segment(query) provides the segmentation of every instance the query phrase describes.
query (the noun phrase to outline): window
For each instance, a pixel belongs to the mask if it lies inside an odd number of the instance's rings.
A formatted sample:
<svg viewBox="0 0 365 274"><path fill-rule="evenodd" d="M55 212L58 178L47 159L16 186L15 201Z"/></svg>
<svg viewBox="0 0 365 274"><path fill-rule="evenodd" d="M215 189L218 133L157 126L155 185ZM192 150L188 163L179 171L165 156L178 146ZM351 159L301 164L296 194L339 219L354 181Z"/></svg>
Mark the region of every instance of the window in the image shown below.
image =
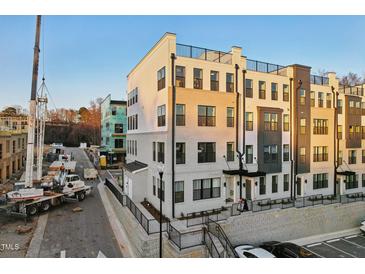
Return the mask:
<svg viewBox="0 0 365 274"><path fill-rule="evenodd" d="M184 181L176 181L175 184L175 203L179 203L184 202Z"/></svg>
<svg viewBox="0 0 365 274"><path fill-rule="evenodd" d="M6 153L10 153L10 140L7 140L6 143Z"/></svg>
<svg viewBox="0 0 365 274"><path fill-rule="evenodd" d="M266 193L266 188L265 177L260 177L259 180L259 194L261 195L265 195Z"/></svg>
<svg viewBox="0 0 365 274"><path fill-rule="evenodd" d="M338 99L337 104L337 110L338 114L342 114L343 103L341 99Z"/></svg>
<svg viewBox="0 0 365 274"><path fill-rule="evenodd" d="M284 191L289 191L289 174L284 174L283 181L283 191L286 192Z"/></svg>
<svg viewBox="0 0 365 274"><path fill-rule="evenodd" d="M262 81L259 81L259 99L265 99L266 97L266 82Z"/></svg>
<svg viewBox="0 0 365 274"><path fill-rule="evenodd" d="M365 126L361 126L361 139L365 139Z"/></svg>
<svg viewBox="0 0 365 274"><path fill-rule="evenodd" d="M249 98L253 98L253 80L251 79L246 79L245 81L246 97Z"/></svg>
<svg viewBox="0 0 365 274"><path fill-rule="evenodd" d="M176 126L185 126L185 104L176 104Z"/></svg>
<svg viewBox="0 0 365 274"><path fill-rule="evenodd" d="M128 96L127 106L130 106L138 102L138 88L133 89L130 93L129 91Z"/></svg>
<svg viewBox="0 0 365 274"><path fill-rule="evenodd" d="M114 127L114 132L117 133L123 133L123 124L115 124Z"/></svg>
<svg viewBox="0 0 365 274"><path fill-rule="evenodd" d="M300 105L305 105L306 97L306 91L304 89L300 89L300 102L299 100Z"/></svg>
<svg viewBox="0 0 365 274"><path fill-rule="evenodd" d="M349 150L348 159L348 163L351 164L356 164L356 150Z"/></svg>
<svg viewBox="0 0 365 274"><path fill-rule="evenodd" d="M365 163L365 151L363 148L362 153L362 163Z"/></svg>
<svg viewBox="0 0 365 274"><path fill-rule="evenodd" d="M194 89L202 89L203 87L203 73L202 69L196 68L195 67L193 72L194 80Z"/></svg>
<svg viewBox="0 0 365 274"><path fill-rule="evenodd" d="M134 130L138 129L138 114L134 114L136 115L129 116L128 119L128 130ZM107 126L108 128L108 123Z"/></svg>
<svg viewBox="0 0 365 274"><path fill-rule="evenodd" d="M278 100L278 84L276 83L271 83L271 100Z"/></svg>
<svg viewBox="0 0 365 274"><path fill-rule="evenodd" d="M318 135L327 135L328 133L328 120L326 119L314 119L313 122L313 134Z"/></svg>
<svg viewBox="0 0 365 274"><path fill-rule="evenodd" d="M324 96L323 92L318 92L318 107L323 107L324 105Z"/></svg>
<svg viewBox="0 0 365 274"><path fill-rule="evenodd" d="M339 150L338 153L338 165L342 165L343 161L343 154L341 150Z"/></svg>
<svg viewBox="0 0 365 274"><path fill-rule="evenodd" d="M331 93L327 93L326 96L326 106L327 108L331 108L332 106L332 98L330 97L332 97Z"/></svg>
<svg viewBox="0 0 365 274"><path fill-rule="evenodd" d="M115 148L123 148L124 146L124 140L122 139L115 139Z"/></svg>
<svg viewBox="0 0 365 274"><path fill-rule="evenodd" d="M277 193L278 191L278 177L277 175L273 175L272 178L272 193Z"/></svg>
<svg viewBox="0 0 365 274"><path fill-rule="evenodd" d="M21 140L22 139L18 138L18 149L22 148L21 147Z"/></svg>
<svg viewBox="0 0 365 274"><path fill-rule="evenodd" d="M265 145L264 148L264 163L276 163L278 160L278 146L276 145Z"/></svg>
<svg viewBox="0 0 365 274"><path fill-rule="evenodd" d="M216 160L216 144L213 142L206 143L200 142L198 144L198 163L202 163L215 162Z"/></svg>
<svg viewBox="0 0 365 274"><path fill-rule="evenodd" d="M365 185L365 174L362 174L362 186L364 189Z"/></svg>
<svg viewBox="0 0 365 274"><path fill-rule="evenodd" d="M153 153L152 157L153 161L156 161L156 142L153 142L152 145L152 155Z"/></svg>
<svg viewBox="0 0 365 274"><path fill-rule="evenodd" d="M4 145L0 144L0 159L4 158L3 157L3 146ZM2 175L1 173L0 176ZM1 178L0 177L0 179L1 179Z"/></svg>
<svg viewBox="0 0 365 274"><path fill-rule="evenodd" d="M283 147L283 161L289 161L289 144L284 144Z"/></svg>
<svg viewBox="0 0 365 274"><path fill-rule="evenodd" d="M152 191L153 189L153 195L156 196L156 179L153 175L152 177L153 187Z"/></svg>
<svg viewBox="0 0 365 274"><path fill-rule="evenodd" d="M318 174L313 174L313 189L317 189L328 188L328 173L322 173Z"/></svg>
<svg viewBox="0 0 365 274"><path fill-rule="evenodd" d="M219 72L215 71L211 71L210 76L210 82L211 90L214 91L218 91L219 89Z"/></svg>
<svg viewBox="0 0 365 274"><path fill-rule="evenodd" d="M157 110L158 120L158 127L165 126L166 124L166 106L164 105L160 105L162 106L158 106Z"/></svg>
<svg viewBox="0 0 365 274"><path fill-rule="evenodd" d="M338 139L342 139L342 125L338 125L337 130L337 135L338 133L337 137Z"/></svg>
<svg viewBox="0 0 365 274"><path fill-rule="evenodd" d="M314 146L313 162L319 162L328 161L328 147L326 146Z"/></svg>
<svg viewBox="0 0 365 274"><path fill-rule="evenodd" d="M304 118L300 118L300 134L305 134L306 132L306 119Z"/></svg>
<svg viewBox="0 0 365 274"><path fill-rule="evenodd" d="M234 127L234 108L232 107L227 107L227 127Z"/></svg>
<svg viewBox="0 0 365 274"><path fill-rule="evenodd" d="M348 189L351 189L358 188L358 175L350 175L346 176L346 187L344 188Z"/></svg>
<svg viewBox="0 0 365 274"><path fill-rule="evenodd" d="M15 153L16 151L16 142L14 139L12 147L12 152Z"/></svg>
<svg viewBox="0 0 365 274"><path fill-rule="evenodd" d="M193 200L200 200L204 199L217 198L221 196L221 185L220 178L208 178L210 179L205 179L193 180Z"/></svg>
<svg viewBox="0 0 365 274"><path fill-rule="evenodd" d="M185 143L176 143L176 164L185 164Z"/></svg>
<svg viewBox="0 0 365 274"><path fill-rule="evenodd" d="M226 73L226 92L233 92L234 90L234 77L232 73Z"/></svg>
<svg viewBox="0 0 365 274"><path fill-rule="evenodd" d="M301 147L300 150L300 158L299 162L302 164L304 164L306 161L306 149L305 147Z"/></svg>
<svg viewBox="0 0 365 274"><path fill-rule="evenodd" d="M158 142L157 144L158 148L157 146L158 150L157 155L157 161L160 162L165 163L164 154L164 143L162 142Z"/></svg>
<svg viewBox="0 0 365 274"><path fill-rule="evenodd" d="M283 87L283 101L284 101L288 102L289 100L289 85L284 84Z"/></svg>
<svg viewBox="0 0 365 274"><path fill-rule="evenodd" d="M198 108L198 126L215 126L215 114L216 116L215 107L213 106L203 106L199 105Z"/></svg>
<svg viewBox="0 0 365 274"><path fill-rule="evenodd" d="M253 131L253 112L246 112L245 115L245 127L246 131Z"/></svg>
<svg viewBox="0 0 365 274"><path fill-rule="evenodd" d="M284 114L283 117L283 131L289 131L289 114Z"/></svg>
<svg viewBox="0 0 365 274"><path fill-rule="evenodd" d="M265 131L277 131L278 129L278 114L274 113L270 113L266 112L264 114L264 127Z"/></svg>
<svg viewBox="0 0 365 274"><path fill-rule="evenodd" d="M246 145L246 163L248 164L252 164L253 162L253 145Z"/></svg>
<svg viewBox="0 0 365 274"><path fill-rule="evenodd" d="M22 149L25 149L25 140L26 139L22 138Z"/></svg>
<svg viewBox="0 0 365 274"><path fill-rule="evenodd" d="M316 92L312 91L310 93L310 101L311 107L315 107L315 93Z"/></svg>
<svg viewBox="0 0 365 274"><path fill-rule="evenodd" d="M165 67L161 68L157 73L157 77L158 83L157 82L158 90L164 89L162 88L165 88L165 81L166 77L165 72Z"/></svg>
<svg viewBox="0 0 365 274"><path fill-rule="evenodd" d="M232 142L228 142L227 145L227 155L226 157L227 161L234 161L234 143Z"/></svg>
<svg viewBox="0 0 365 274"><path fill-rule="evenodd" d="M365 102L362 102L361 105L361 115L364 116L365 114Z"/></svg>
<svg viewBox="0 0 365 274"><path fill-rule="evenodd" d="M181 87L184 88L185 86L185 67L181 66L176 66L176 85L177 87Z"/></svg>
<svg viewBox="0 0 365 274"><path fill-rule="evenodd" d="M159 195L157 195L159 199L161 196L161 200L164 201L165 195L164 196L165 192L165 183L162 179L162 181L158 178L157 177L158 188L158 192L157 194Z"/></svg>

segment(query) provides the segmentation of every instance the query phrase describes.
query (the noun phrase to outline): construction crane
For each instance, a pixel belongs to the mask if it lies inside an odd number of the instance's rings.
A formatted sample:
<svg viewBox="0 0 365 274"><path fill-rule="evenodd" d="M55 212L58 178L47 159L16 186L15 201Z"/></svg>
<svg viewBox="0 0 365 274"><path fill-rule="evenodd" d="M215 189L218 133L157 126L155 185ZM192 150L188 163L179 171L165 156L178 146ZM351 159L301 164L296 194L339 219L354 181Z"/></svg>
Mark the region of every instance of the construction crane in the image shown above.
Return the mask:
<svg viewBox="0 0 365 274"><path fill-rule="evenodd" d="M46 94L46 90L48 93L47 85L46 87L44 75L42 81L42 83L39 89L37 99L37 136L36 134L37 140L37 171L36 178L38 181L41 180L42 176L42 169L44 146L45 123L45 121L47 110L47 106L48 100Z"/></svg>

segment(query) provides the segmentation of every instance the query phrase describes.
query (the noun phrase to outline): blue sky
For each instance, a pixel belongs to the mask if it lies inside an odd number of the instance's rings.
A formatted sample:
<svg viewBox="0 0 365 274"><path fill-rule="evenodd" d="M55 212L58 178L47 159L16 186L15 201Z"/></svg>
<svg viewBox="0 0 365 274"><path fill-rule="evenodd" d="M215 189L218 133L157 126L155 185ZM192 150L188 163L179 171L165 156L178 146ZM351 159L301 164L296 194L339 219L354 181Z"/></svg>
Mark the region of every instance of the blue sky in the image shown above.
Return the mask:
<svg viewBox="0 0 365 274"><path fill-rule="evenodd" d="M44 30L43 28L46 82L57 107L68 107L77 108L88 104L90 100L111 93L113 99L124 99L126 86L126 76L130 70L166 31L177 33L177 42L226 51L234 45L242 46L244 55L249 58L284 65L296 63L312 66L312 72L316 73L320 69L335 71L340 75L351 71L364 75L365 71L365 37L363 33L365 26L365 16L352 17L348 16L44 16ZM5 106L18 104L27 107L30 94L35 23L35 16L0 16L0 109ZM42 53L41 51L40 74L42 74ZM52 102L49 107L54 108Z"/></svg>

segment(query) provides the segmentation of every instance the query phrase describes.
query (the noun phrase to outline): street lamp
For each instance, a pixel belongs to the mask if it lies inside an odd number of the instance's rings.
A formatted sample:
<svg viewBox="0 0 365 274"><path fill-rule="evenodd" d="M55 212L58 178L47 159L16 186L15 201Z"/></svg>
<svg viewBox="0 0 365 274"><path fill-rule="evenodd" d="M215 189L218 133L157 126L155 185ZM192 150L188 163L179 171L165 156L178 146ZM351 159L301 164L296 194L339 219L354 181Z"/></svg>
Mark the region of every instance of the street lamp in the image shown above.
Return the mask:
<svg viewBox="0 0 365 274"><path fill-rule="evenodd" d="M157 167L159 175L160 181L160 188L159 192L160 204L160 224L159 241L159 257L162 258L162 219L163 221L162 216L162 181L164 169L164 166L162 162L159 162Z"/></svg>

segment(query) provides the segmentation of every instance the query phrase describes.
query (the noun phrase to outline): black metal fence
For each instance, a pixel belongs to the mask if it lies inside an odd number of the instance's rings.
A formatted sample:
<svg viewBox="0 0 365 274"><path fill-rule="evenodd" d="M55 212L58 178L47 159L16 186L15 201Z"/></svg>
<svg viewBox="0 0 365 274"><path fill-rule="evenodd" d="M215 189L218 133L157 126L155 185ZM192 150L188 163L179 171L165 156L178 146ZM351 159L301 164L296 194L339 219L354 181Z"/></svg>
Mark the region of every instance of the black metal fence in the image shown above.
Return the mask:
<svg viewBox="0 0 365 274"><path fill-rule="evenodd" d="M362 87L358 86L345 86L341 88L340 87L340 92L341 91L346 94L348 94L362 96L364 95L364 89Z"/></svg>
<svg viewBox="0 0 365 274"><path fill-rule="evenodd" d="M311 84L313 84L327 86L329 85L329 78L327 77L315 75L310 75L310 80Z"/></svg>
<svg viewBox="0 0 365 274"><path fill-rule="evenodd" d="M185 232L181 232L174 227L171 223L169 223L168 228L168 232L169 240L173 242L179 249L180 250L193 247L199 246L203 244L203 240L204 235L203 234L203 230L201 229Z"/></svg>
<svg viewBox="0 0 365 274"><path fill-rule="evenodd" d="M256 71L258 72L269 73L285 76L286 74L285 66L278 65L264 62L248 59L246 61L246 66L247 70Z"/></svg>
<svg viewBox="0 0 365 274"><path fill-rule="evenodd" d="M148 235L154 234L159 232L160 230L160 226L159 222L155 219L153 219L146 217L130 198L126 195L121 192L116 185L111 182L108 178L105 178L105 184L111 191L120 203L122 206L126 206L137 220ZM167 231L168 225L167 221L162 224L162 231Z"/></svg>
<svg viewBox="0 0 365 274"><path fill-rule="evenodd" d="M203 230L204 243L208 251L211 258L219 258L224 257L224 254L219 253L219 252L212 238L210 233L206 230L208 229L204 227Z"/></svg>

